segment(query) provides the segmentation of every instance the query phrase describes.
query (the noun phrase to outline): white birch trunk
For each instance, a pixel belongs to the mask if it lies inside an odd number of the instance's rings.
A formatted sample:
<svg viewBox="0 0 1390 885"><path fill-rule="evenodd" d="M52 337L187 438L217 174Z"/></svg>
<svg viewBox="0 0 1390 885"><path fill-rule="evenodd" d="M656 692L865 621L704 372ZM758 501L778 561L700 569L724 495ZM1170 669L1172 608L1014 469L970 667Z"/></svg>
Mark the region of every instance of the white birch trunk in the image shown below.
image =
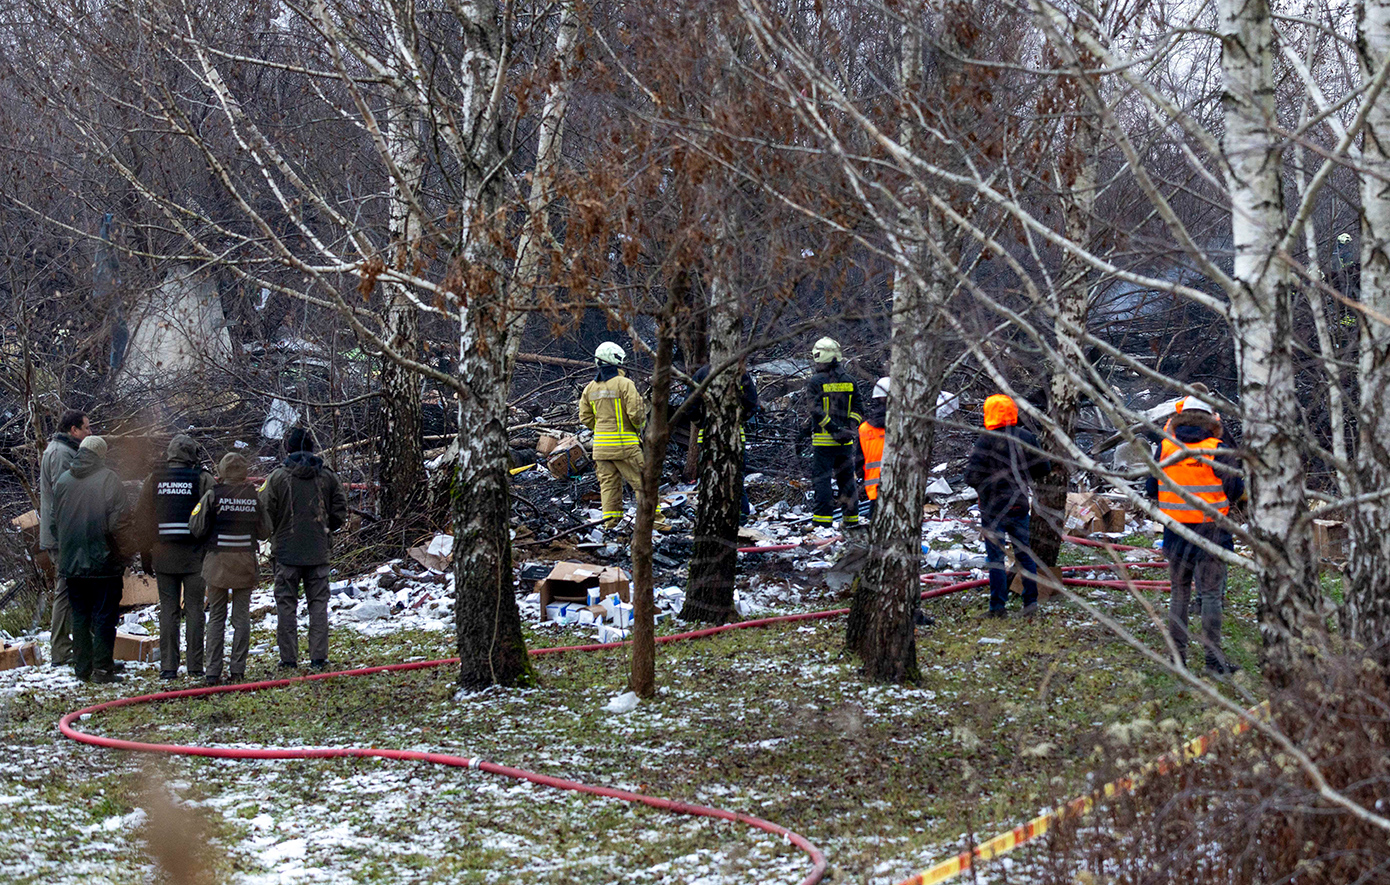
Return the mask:
<svg viewBox="0 0 1390 885"><path fill-rule="evenodd" d="M1375 317L1390 314L1390 91L1380 91L1366 117L1362 153L1360 300L1369 310L1360 316L1359 341L1360 402L1358 411L1359 435L1356 462L1357 492L1368 493L1390 489L1390 328ZM1384 666L1390 666L1390 507L1384 499L1357 505L1349 514L1351 546L1342 623L1346 636L1364 646ZM1361 0L1356 44L1363 78L1368 82L1390 59L1390 0Z"/></svg>
<svg viewBox="0 0 1390 885"><path fill-rule="evenodd" d="M507 409L509 304L502 250L502 177L494 173L503 156L500 114L502 34L497 0L464 0L460 4L465 48L459 77L465 88L460 115L470 126L463 134L470 153L460 158L465 200L460 208L464 233L460 266L461 306L459 371L470 391L460 398L457 470L453 492L455 525L456 639L460 662L459 684L465 689L528 683L534 680L522 636L514 592L509 527Z"/></svg>
<svg viewBox="0 0 1390 885"><path fill-rule="evenodd" d="M555 42L555 78L548 84L538 129L536 159L526 204L528 218L518 242L512 297L514 308L508 342L508 369L519 351L529 311L525 309L532 301L551 236L549 209L561 168L564 124L575 77L579 38L578 17L573 0L563 0L560 5Z"/></svg>
<svg viewBox="0 0 1390 885"><path fill-rule="evenodd" d="M1324 645L1321 594L1306 513L1304 449L1299 440L1300 410L1294 377L1293 274L1276 252L1287 226L1281 175L1281 137L1275 129L1272 25L1267 0L1219 0L1219 14L1224 78L1225 129L1222 145L1231 196L1234 251L1234 283L1229 294L1237 363L1241 376L1241 401L1250 497L1250 530L1259 568L1259 621L1265 649L1265 673L1275 684L1286 684Z"/></svg>
<svg viewBox="0 0 1390 885"><path fill-rule="evenodd" d="M421 436L421 376L388 359L383 361L381 376L382 400L380 404L381 432L378 443L379 473L383 485L378 508L383 519L409 514L424 484L423 454ZM408 96L401 95L388 111L387 144L395 171L391 174L389 230L391 254L388 259L393 267L409 270L416 257L421 224L415 208L425 165L420 145L417 115L412 112ZM419 357L419 316L404 283L390 282L385 285L388 298L386 339L393 352Z"/></svg>
<svg viewBox="0 0 1390 885"><path fill-rule="evenodd" d="M934 442L936 400L942 383L939 335L941 325L939 311L949 285L920 236L930 236L944 247L946 238L937 214L931 212L924 225L919 217L906 218L902 226L913 239L902 239L894 279L889 374L891 385L878 497L870 528L870 557L855 584L845 645L861 658L868 677L889 682L915 682L920 678L912 617L920 592L921 532L929 463ZM909 96L921 88L923 76L921 30L909 23L905 28L900 60L900 88ZM910 146L915 139L910 118L905 114L899 125L902 141Z"/></svg>

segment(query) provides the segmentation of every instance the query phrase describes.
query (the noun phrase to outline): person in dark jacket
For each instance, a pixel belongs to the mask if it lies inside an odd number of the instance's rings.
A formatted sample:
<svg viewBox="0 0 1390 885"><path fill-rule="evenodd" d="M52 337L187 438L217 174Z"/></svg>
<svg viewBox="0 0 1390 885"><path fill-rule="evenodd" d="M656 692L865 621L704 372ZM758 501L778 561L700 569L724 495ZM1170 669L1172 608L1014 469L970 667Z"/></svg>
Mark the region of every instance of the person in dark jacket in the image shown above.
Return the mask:
<svg viewBox="0 0 1390 885"><path fill-rule="evenodd" d="M988 432L979 436L969 456L964 480L978 492L982 535L985 543L990 585L989 617L1005 617L1008 598L1008 578L1005 561L1005 544L1012 540L1015 558L1022 572L1023 594L1023 615L1028 616L1036 612L1038 595L1035 564L1030 553L1030 482L1043 478L1051 469L1051 463L1038 452L1038 440L1032 432L1018 426L1017 405L1009 396L998 394L988 397L984 406L984 426Z"/></svg>
<svg viewBox="0 0 1390 885"><path fill-rule="evenodd" d="M807 384L806 391L811 411L798 437L798 452L804 455L806 443L810 443L814 453L812 475L815 500L813 525L831 526L837 502L841 513L842 526L856 529L859 525L858 502L858 482L854 447L858 427L863 419L859 412L860 400L855 382L840 365L841 349L837 342L829 338L822 338L813 347L812 358L817 368ZM832 479L838 495L833 494Z"/></svg>
<svg viewBox="0 0 1390 885"><path fill-rule="evenodd" d="M740 438L745 444L744 456L740 466L740 480L746 472L746 433L743 425L749 420L757 409L759 404L757 386L750 373L746 369L740 376L737 383L739 403ZM703 395L698 395L687 414L690 425L698 428L697 444L701 446L701 453L703 454L705 407ZM703 384L710 374L710 366L706 364L698 367L692 378L696 385ZM746 516L753 512L745 487L741 493L741 512Z"/></svg>
<svg viewBox="0 0 1390 885"><path fill-rule="evenodd" d="M283 464L271 472L257 493L263 512L262 534L271 539L274 562L274 592L277 610L277 640L281 668L298 667L298 640L297 615L300 585L302 581L309 614L308 645L311 666L317 669L327 668L330 533L342 526L347 518L346 495L338 478L313 452L317 443L308 428L294 427L287 435L284 443L287 455Z"/></svg>
<svg viewBox="0 0 1390 885"><path fill-rule="evenodd" d="M1168 516L1216 547L1233 550L1232 534L1218 521L1245 492L1238 456L1224 440L1222 423L1209 405L1190 395L1165 428L1172 438L1162 440L1154 452L1163 476L1151 475L1146 482L1146 492ZM1163 549L1168 560L1171 587L1168 620L1169 635L1184 667L1189 639L1188 622L1194 587L1201 616L1206 669L1210 675L1221 676L1239 669L1229 663L1220 648L1227 564L1198 544L1180 536L1172 527L1164 526ZM1193 457L1182 458L1183 451L1194 452Z"/></svg>
<svg viewBox="0 0 1390 885"><path fill-rule="evenodd" d="M39 481L40 487L40 550L55 565L55 572L50 629L51 662L56 666L66 666L72 664L72 618L66 579L56 567L59 556L56 538L50 526L53 486L69 467L77 454L81 441L91 434L89 417L81 411L69 409L60 416L58 428L41 456Z"/></svg>
<svg viewBox="0 0 1390 885"><path fill-rule="evenodd" d="M125 490L117 474L105 466L106 444L100 436L87 436L81 443L69 469L54 483L49 528L60 552L56 570L66 578L73 623L73 668L78 680L105 683L119 681L113 656L117 612L123 589L122 578L126 564L116 540L129 526L129 505Z"/></svg>
<svg viewBox="0 0 1390 885"><path fill-rule="evenodd" d="M142 563L156 574L159 600L161 679L177 679L180 662L180 617L186 622L187 673L191 677L201 678L204 673L204 604L206 587L202 575L203 546L189 531L189 519L193 509L214 484L211 474L200 467L197 443L189 436L181 434L173 437L166 451L166 463L155 469L144 483L135 509L135 520L141 537L153 541L148 554L142 553Z"/></svg>
<svg viewBox="0 0 1390 885"><path fill-rule="evenodd" d="M261 539L263 514L255 485L247 481L249 465L242 455L229 451L219 462L217 484L204 495L189 517L189 529L192 535L207 545L201 574L207 586L209 616L205 644L206 681L208 685L222 684L228 602L230 598L233 636L229 671L233 682L244 680L249 649L249 617L251 593L258 581L257 541Z"/></svg>

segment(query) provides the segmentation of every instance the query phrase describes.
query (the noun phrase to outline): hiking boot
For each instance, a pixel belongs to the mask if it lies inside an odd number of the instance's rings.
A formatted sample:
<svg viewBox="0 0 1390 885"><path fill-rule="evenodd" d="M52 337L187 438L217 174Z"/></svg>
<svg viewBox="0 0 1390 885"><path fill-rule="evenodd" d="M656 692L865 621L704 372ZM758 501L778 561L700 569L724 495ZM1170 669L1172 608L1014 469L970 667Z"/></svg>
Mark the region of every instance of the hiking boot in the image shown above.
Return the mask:
<svg viewBox="0 0 1390 885"><path fill-rule="evenodd" d="M245 681L245 676L244 672L231 672L229 679L229 683L240 683Z"/></svg>
<svg viewBox="0 0 1390 885"><path fill-rule="evenodd" d="M936 623L936 619L919 608L914 610L913 615L914 626L921 627L934 626Z"/></svg>
<svg viewBox="0 0 1390 885"><path fill-rule="evenodd" d="M205 684L210 687L219 686L223 684L223 680L221 676L207 676L205 679Z"/></svg>
<svg viewBox="0 0 1390 885"><path fill-rule="evenodd" d="M1205 661L1205 670L1209 675L1220 678L1241 671L1240 667L1218 657L1208 656Z"/></svg>
<svg viewBox="0 0 1390 885"><path fill-rule="evenodd" d="M310 662L310 668L317 671L323 671L329 668L330 664L330 661L323 659L315 659Z"/></svg>
<svg viewBox="0 0 1390 885"><path fill-rule="evenodd" d="M161 670L159 679L169 681L178 679L178 670Z"/></svg>
<svg viewBox="0 0 1390 885"><path fill-rule="evenodd" d="M283 661L283 660L278 663L278 669L283 670L297 670L299 665L298 665L297 661Z"/></svg>
<svg viewBox="0 0 1390 885"><path fill-rule="evenodd" d="M117 674L109 670L94 670L91 675L90 682L97 684L110 684L124 681L125 677Z"/></svg>
<svg viewBox="0 0 1390 885"><path fill-rule="evenodd" d="M993 619L1003 619L1007 617L1007 610L1002 608L990 608L983 616L984 618Z"/></svg>
<svg viewBox="0 0 1390 885"><path fill-rule="evenodd" d="M1026 619L1031 619L1035 617L1039 614L1039 607L1037 603L1033 603L1023 607L1019 613L1019 617Z"/></svg>

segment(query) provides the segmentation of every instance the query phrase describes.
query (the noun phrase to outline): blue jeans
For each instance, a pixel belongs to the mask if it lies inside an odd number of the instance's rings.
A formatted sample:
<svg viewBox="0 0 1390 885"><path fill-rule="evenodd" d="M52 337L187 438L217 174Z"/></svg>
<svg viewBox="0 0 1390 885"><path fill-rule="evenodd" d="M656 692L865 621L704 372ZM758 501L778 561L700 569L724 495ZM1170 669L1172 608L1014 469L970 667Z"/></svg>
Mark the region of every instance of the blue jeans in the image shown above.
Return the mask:
<svg viewBox="0 0 1390 885"><path fill-rule="evenodd" d="M1038 596L1035 564L1029 552L1029 537L1030 517L1028 511L1018 514L1006 514L993 525L982 525L989 575L991 611L1002 611L1006 609L1009 592L1009 580L1005 565L1005 553L1004 546L1011 538L1017 563L1023 573L1023 603L1025 607L1036 603Z"/></svg>

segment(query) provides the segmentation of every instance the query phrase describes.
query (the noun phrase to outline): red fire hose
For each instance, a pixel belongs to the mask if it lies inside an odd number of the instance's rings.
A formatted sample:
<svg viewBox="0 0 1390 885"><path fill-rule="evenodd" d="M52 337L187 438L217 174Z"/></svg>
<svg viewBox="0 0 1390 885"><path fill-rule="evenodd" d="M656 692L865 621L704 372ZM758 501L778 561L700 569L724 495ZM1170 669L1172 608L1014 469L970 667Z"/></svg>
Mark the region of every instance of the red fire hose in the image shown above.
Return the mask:
<svg viewBox="0 0 1390 885"><path fill-rule="evenodd" d="M82 732L73 727L75 721L107 710L131 705L233 692L248 692L288 686L294 683L415 670L458 664L459 658L386 665L256 682L161 692L106 701L68 713L59 721L59 731L69 739L96 746L127 751L234 759L379 758L475 769L539 785L637 803L668 812L734 821L782 838L806 854L813 866L800 885L817 885L828 868L823 853L803 836L769 821L742 813L567 780L490 762L477 757L379 748L241 748L160 744L105 737ZM847 614L849 609L845 608L749 620L655 638L658 643L670 643L712 636L723 632L794 622L827 619ZM935 587L920 593L925 600L989 584L981 578ZM617 642L529 650L534 656L618 648L629 643ZM1122 581L1089 581L1067 578L1065 583L1087 586L1127 586ZM744 548L740 552L758 552L797 548L802 545L779 545L769 548ZM1078 569L1105 569L1104 565L1064 567L1063 571ZM1134 563L1126 567L1154 567L1163 563ZM1143 586L1164 583L1156 581L1128 582ZM837 539L831 538L808 546L823 546ZM1096 546L1123 546L1088 542ZM923 575L924 582L936 576Z"/></svg>

